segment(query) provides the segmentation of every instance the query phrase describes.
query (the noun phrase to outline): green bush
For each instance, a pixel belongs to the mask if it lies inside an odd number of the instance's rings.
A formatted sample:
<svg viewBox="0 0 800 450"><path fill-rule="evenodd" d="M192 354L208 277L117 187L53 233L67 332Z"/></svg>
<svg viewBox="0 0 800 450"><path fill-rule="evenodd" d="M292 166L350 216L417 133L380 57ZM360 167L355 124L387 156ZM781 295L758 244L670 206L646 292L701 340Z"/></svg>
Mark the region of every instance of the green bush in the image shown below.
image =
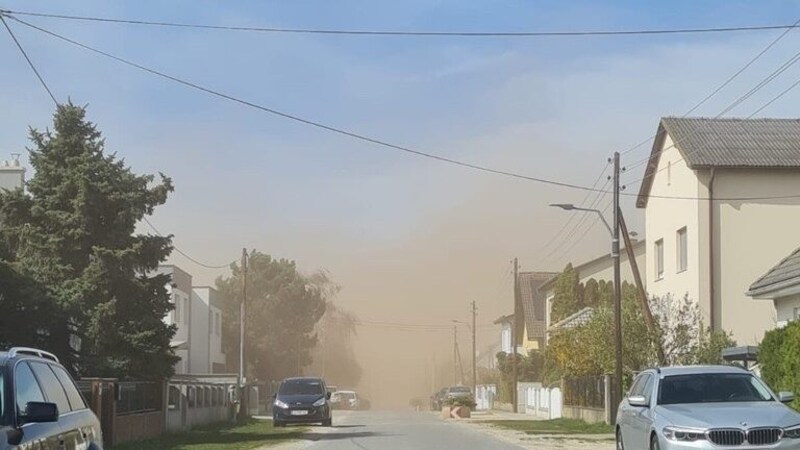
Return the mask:
<svg viewBox="0 0 800 450"><path fill-rule="evenodd" d="M445 399L444 404L447 406L462 406L469 407L474 409L476 406L476 404L472 397L456 397L454 398L449 398Z"/></svg>
<svg viewBox="0 0 800 450"><path fill-rule="evenodd" d="M800 321L793 321L783 328L772 330L766 333L759 347L759 361L763 380L775 391L788 391L800 393ZM800 401L796 400L792 405L796 409L800 410Z"/></svg>

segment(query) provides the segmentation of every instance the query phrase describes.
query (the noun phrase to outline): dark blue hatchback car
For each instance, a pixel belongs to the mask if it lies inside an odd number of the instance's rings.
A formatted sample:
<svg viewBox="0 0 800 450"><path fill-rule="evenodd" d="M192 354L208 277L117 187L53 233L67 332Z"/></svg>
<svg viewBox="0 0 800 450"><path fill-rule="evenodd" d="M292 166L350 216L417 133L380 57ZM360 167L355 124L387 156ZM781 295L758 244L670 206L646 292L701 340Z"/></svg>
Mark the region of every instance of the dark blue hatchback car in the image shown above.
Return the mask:
<svg viewBox="0 0 800 450"><path fill-rule="evenodd" d="M273 408L273 422L276 427L284 426L290 423L312 424L317 423L327 426L332 426L332 415L330 403L331 394L328 390L323 380L319 378L287 378L282 381L274 399Z"/></svg>
<svg viewBox="0 0 800 450"><path fill-rule="evenodd" d="M47 450L102 450L102 435L99 420L89 408L73 380L55 356L42 350L18 347L0 353L0 450L23 448L31 448Z"/></svg>

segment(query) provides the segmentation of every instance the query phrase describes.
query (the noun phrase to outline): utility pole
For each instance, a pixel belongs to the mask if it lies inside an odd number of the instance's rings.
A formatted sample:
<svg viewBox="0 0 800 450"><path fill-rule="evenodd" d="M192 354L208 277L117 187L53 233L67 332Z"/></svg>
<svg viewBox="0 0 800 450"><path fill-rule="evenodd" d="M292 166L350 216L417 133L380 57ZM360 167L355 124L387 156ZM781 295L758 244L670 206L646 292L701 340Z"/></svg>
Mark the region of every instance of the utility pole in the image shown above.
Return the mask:
<svg viewBox="0 0 800 450"><path fill-rule="evenodd" d="M453 386L458 385L458 370L457 339L457 325L454 325L453 328L453 375Z"/></svg>
<svg viewBox="0 0 800 450"><path fill-rule="evenodd" d="M431 391L431 393L435 393L437 391L436 370L437 370L436 365L436 354L434 350L432 361L433 365L432 366Z"/></svg>
<svg viewBox="0 0 800 450"><path fill-rule="evenodd" d="M517 333L519 316L518 311L518 295L519 291L518 284L518 260L515 256L514 260L513 277L514 277L513 290L514 304L511 335L512 353L512 410L514 413L518 413L518 394L517 389L518 379L517 346Z"/></svg>
<svg viewBox="0 0 800 450"><path fill-rule="evenodd" d="M472 303L472 382L472 387L473 395L476 396L477 394L477 347L476 336L477 332L476 325L476 318L477 312L476 303L474 300Z"/></svg>
<svg viewBox="0 0 800 450"><path fill-rule="evenodd" d="M240 315L239 320L240 324L239 349L239 367L238 380L240 396L239 399L239 414L241 420L246 417L246 410L245 369L245 324L246 310L247 288L247 270L248 257L246 248L243 248L242 253L241 267L242 273L242 300L240 304Z"/></svg>
<svg viewBox="0 0 800 450"><path fill-rule="evenodd" d="M621 312L621 288L620 255L619 235L620 225L620 207L619 203L620 195L620 157L619 152L615 152L613 156L613 222L612 255L614 266L614 306L615 336L615 367L614 390L612 406L612 417L616 417L616 411L621 400L622 390L622 335Z"/></svg>

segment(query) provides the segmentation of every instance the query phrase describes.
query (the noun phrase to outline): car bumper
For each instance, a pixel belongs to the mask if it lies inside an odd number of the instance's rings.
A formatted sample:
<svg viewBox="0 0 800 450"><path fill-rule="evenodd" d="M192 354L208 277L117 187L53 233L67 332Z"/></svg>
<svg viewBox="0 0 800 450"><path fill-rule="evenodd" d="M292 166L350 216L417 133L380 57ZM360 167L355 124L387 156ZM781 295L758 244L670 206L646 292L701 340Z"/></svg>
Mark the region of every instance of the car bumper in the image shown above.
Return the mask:
<svg viewBox="0 0 800 450"><path fill-rule="evenodd" d="M683 442L670 441L662 436L659 441L660 446L660 450L701 450L712 449L716 450L725 449L750 450L800 450L800 439L782 439L775 444L767 445L751 445L745 444L737 446L719 446L707 441Z"/></svg>
<svg viewBox="0 0 800 450"><path fill-rule="evenodd" d="M273 412L273 422L290 423L315 423L322 422L329 419L331 416L329 407L324 406L322 407L293 407L286 409L274 407Z"/></svg>

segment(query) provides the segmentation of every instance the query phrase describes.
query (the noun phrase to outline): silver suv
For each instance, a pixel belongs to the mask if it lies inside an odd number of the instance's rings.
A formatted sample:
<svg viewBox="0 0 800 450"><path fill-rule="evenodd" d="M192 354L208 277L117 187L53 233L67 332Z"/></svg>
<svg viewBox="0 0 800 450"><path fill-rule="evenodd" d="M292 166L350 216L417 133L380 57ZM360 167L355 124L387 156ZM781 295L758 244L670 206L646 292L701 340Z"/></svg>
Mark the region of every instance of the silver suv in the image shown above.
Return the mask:
<svg viewBox="0 0 800 450"><path fill-rule="evenodd" d="M642 372L635 379L630 391L618 408L616 434L617 449L654 450L741 448L746 449L800 449L800 415L784 404L794 399L794 394L785 392L775 395L761 380L742 368L721 366L693 366L650 369Z"/></svg>

